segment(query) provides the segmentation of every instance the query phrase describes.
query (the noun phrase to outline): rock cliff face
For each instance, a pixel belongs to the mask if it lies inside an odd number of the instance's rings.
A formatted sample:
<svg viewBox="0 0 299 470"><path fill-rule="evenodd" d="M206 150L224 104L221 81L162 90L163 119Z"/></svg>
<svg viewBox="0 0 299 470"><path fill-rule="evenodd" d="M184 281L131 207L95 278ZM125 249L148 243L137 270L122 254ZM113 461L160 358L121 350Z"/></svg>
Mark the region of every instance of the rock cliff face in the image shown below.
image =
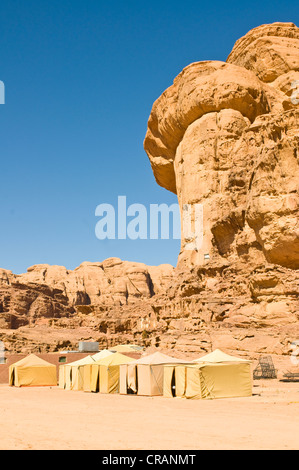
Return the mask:
<svg viewBox="0 0 299 470"><path fill-rule="evenodd" d="M173 266L169 265L163 265L156 267L147 266L142 263L138 263L123 261L118 258L110 258L98 263L83 262L79 267L72 271L67 270L65 267L60 266L38 265L28 268L27 273L22 275L16 276L18 280L25 283L32 282L60 289L64 294L71 305L123 305L132 303L139 299L151 298L154 294L158 294L165 284L172 279L174 270Z"/></svg>
<svg viewBox="0 0 299 470"><path fill-rule="evenodd" d="M294 335L298 334L299 304L299 99L294 89L299 87L299 30L293 23L276 23L257 27L237 41L226 62L207 61L190 64L176 77L172 85L154 103L148 124L144 147L149 157L157 184L177 194L181 211L182 227L181 248L177 268L177 283L173 290L173 298L183 298L184 312L205 311L210 319L216 319L223 325L244 326L258 328L268 326L294 325ZM202 244L189 243L199 237L195 206L202 207ZM191 208L193 233L187 233L183 223L186 208Z"/></svg>
<svg viewBox="0 0 299 470"><path fill-rule="evenodd" d="M72 272L62 266L36 265L29 268L25 274L15 275L11 271L0 270L0 325L15 328L25 325L42 324L45 318L58 318L67 317L76 312L75 307L80 306L89 306L102 308L119 307L132 304L142 300L149 299L163 291L165 286L169 284L174 275L174 267L170 265L164 265L151 267L141 263L123 261L118 258L110 258L100 263L83 263Z"/></svg>
<svg viewBox="0 0 299 470"><path fill-rule="evenodd" d="M183 222L186 208L191 208L193 239L197 237L194 207L202 207L202 244L196 245L182 223L181 250L176 268L168 265L153 267L112 258L99 263L84 263L73 271L57 266L39 265L30 267L26 274L16 276L8 271L0 270L0 337L12 351L58 350L67 346L76 348L78 340L94 339L105 347L117 342L133 341L183 354L197 354L217 347L253 357L262 354L290 355L292 341L299 340L299 98L294 87L299 79L299 30L293 23L276 23L257 27L238 40L226 61L205 61L188 65L154 104L149 119L144 145L158 184L177 194Z"/></svg>
<svg viewBox="0 0 299 470"><path fill-rule="evenodd" d="M23 281L9 271L1 270L0 273L0 328L16 329L25 325L33 325L37 322L43 323L47 322L49 318L56 318L67 317L72 314L74 310L61 290L45 284L39 284L28 281Z"/></svg>
<svg viewBox="0 0 299 470"><path fill-rule="evenodd" d="M203 243L197 252L187 249L191 242L182 229L182 246L178 265L187 267L206 264L207 257L216 262L223 260L259 263L273 263L295 270L299 269L299 227L298 223L299 205L299 106L290 97L293 84L299 77L299 30L294 24L277 23L256 28L237 42L226 62L212 61L193 63L184 69L153 106L144 143L157 183L177 194L183 219L183 209L188 205L201 204L203 209Z"/></svg>

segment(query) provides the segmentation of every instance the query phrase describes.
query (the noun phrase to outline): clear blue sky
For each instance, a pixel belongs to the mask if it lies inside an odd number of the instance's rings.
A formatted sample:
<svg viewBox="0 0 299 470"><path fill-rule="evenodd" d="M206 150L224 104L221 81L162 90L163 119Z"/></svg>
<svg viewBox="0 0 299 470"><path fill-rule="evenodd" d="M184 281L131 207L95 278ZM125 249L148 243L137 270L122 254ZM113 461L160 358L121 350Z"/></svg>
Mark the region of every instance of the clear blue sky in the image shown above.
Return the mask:
<svg viewBox="0 0 299 470"><path fill-rule="evenodd" d="M6 86L6 104L0 106L1 197L0 202L0 267L19 273L25 272L28 266L39 263L59 264L72 269L84 261L100 261L111 256L153 265L164 263L176 264L180 246L179 240L98 240L95 235L95 207L102 203L116 204L118 195L125 195L129 204L137 202L149 207L151 203L176 203L176 197L156 184L143 145L148 119L153 102L170 85L177 74L191 62L214 59L225 61L236 40L258 25L278 21L291 21L299 24L298 1L225 1L161 1L42 0L0 0L0 78Z"/></svg>

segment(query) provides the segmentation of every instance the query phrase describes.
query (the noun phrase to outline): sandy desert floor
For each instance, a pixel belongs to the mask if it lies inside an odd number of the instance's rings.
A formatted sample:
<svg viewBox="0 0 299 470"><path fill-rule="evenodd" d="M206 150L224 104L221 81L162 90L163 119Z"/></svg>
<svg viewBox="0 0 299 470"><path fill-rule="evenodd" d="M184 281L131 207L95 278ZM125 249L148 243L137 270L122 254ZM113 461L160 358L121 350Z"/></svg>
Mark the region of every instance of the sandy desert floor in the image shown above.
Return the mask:
<svg viewBox="0 0 299 470"><path fill-rule="evenodd" d="M260 380L254 382L254 396L247 398L241 398L210 400L194 400L96 394L77 391L67 391L54 387L19 388L0 385L1 408L0 413L0 450L170 450L251 449L286 450L299 449L299 383L286 383L275 380Z"/></svg>

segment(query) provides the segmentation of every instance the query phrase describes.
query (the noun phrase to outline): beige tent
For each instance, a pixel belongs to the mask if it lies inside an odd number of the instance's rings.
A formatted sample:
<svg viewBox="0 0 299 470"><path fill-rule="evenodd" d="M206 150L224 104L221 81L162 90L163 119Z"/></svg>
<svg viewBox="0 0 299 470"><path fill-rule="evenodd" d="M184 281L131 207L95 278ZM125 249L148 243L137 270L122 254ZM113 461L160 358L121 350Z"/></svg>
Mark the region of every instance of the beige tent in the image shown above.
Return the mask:
<svg viewBox="0 0 299 470"><path fill-rule="evenodd" d="M187 362L180 359L177 359L159 352L156 352L150 355L145 356L127 365L120 367L120 394L137 393L137 395L152 396L163 395L163 388L164 366L166 364L181 364Z"/></svg>
<svg viewBox="0 0 299 470"><path fill-rule="evenodd" d="M105 393L119 393L119 381L120 365L129 363L135 360L120 353L115 353L108 356L101 360L97 361L97 363L92 364L89 372L84 373L84 390L87 391Z"/></svg>
<svg viewBox="0 0 299 470"><path fill-rule="evenodd" d="M252 396L252 382L251 361L236 357L230 356L217 349L212 353L198 359L191 364L183 366L166 366L164 373L163 393L165 397L183 397L191 399L209 398L242 397Z"/></svg>
<svg viewBox="0 0 299 470"><path fill-rule="evenodd" d="M25 386L57 386L57 375L56 366L44 360L33 354L30 355L13 364L9 368L9 385L18 387Z"/></svg>
<svg viewBox="0 0 299 470"><path fill-rule="evenodd" d="M86 364L91 364L95 362L92 358L93 357L89 355L81 359L68 364L60 365L59 370L59 387L68 390L83 390L83 380L82 369L79 369L81 365Z"/></svg>

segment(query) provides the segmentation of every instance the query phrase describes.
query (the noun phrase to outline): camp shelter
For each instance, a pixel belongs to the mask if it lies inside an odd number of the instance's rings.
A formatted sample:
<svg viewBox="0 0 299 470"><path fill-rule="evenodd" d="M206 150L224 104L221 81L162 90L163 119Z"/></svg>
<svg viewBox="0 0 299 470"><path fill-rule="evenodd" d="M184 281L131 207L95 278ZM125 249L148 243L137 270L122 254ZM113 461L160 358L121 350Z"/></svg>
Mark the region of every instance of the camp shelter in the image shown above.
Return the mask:
<svg viewBox="0 0 299 470"><path fill-rule="evenodd" d="M252 361L238 357L233 356L225 353L219 349L217 349L212 352L199 358L192 361L194 363L211 363L238 362L247 363Z"/></svg>
<svg viewBox="0 0 299 470"><path fill-rule="evenodd" d="M205 399L244 397L252 396L252 381L251 366L250 362L232 362L222 363L205 363L194 366L188 366L186 369L186 388L185 397L191 399L196 399L200 398Z"/></svg>
<svg viewBox="0 0 299 470"><path fill-rule="evenodd" d="M13 364L9 368L9 385L12 386L22 387L23 386L57 386L57 375L56 366L48 362L33 354L30 355Z"/></svg>
<svg viewBox="0 0 299 470"><path fill-rule="evenodd" d="M135 393L138 395L149 396L163 395L164 364L182 364L187 362L158 352L154 353L143 357L125 366L120 367L120 394Z"/></svg>
<svg viewBox="0 0 299 470"><path fill-rule="evenodd" d="M228 355L219 350L216 350L212 353L204 356L184 366L166 366L164 373L163 395L167 397L184 397L192 399L236 397L248 396L252 396L252 382L251 361L244 359Z"/></svg>
<svg viewBox="0 0 299 470"><path fill-rule="evenodd" d="M83 377L83 382L82 389L86 392L91 392L92 374L92 364L94 364L103 359L111 355L115 354L114 352L107 349L105 349L91 356L94 362L86 364L79 365L79 368L78 373L80 377Z"/></svg>
<svg viewBox="0 0 299 470"><path fill-rule="evenodd" d="M59 367L59 387L68 390L83 390L83 380L82 369L79 369L80 366L84 364L90 364L96 362L91 358L93 357L89 355L81 359L68 364L64 364Z"/></svg>
<svg viewBox="0 0 299 470"><path fill-rule="evenodd" d="M135 352L140 352L144 349L143 348L137 345L133 344L120 344L122 345L117 345L110 348L111 351L120 352L118 353Z"/></svg>
<svg viewBox="0 0 299 470"><path fill-rule="evenodd" d="M119 380L120 366L134 361L134 359L120 353L115 353L101 360L96 363L92 364L91 368L90 377L90 391L95 392L99 391L101 393L119 393ZM85 389L87 389L88 385L84 385Z"/></svg>

